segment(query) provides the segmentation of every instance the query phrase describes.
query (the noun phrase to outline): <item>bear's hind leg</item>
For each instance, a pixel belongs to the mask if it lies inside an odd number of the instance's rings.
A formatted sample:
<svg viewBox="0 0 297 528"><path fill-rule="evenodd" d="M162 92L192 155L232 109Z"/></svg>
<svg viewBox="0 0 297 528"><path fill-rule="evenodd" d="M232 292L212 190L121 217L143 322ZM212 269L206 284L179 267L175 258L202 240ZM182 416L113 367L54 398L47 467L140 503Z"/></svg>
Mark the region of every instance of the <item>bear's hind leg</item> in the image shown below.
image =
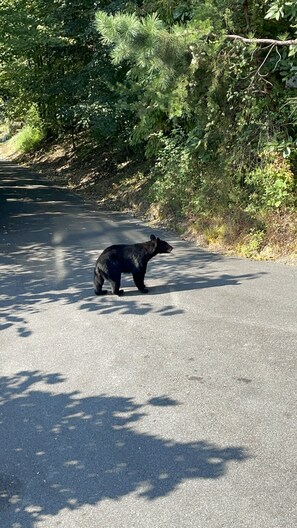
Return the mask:
<svg viewBox="0 0 297 528"><path fill-rule="evenodd" d="M112 293L115 295L121 296L124 294L124 290L120 289L121 277L121 273L119 272L115 273L113 270L112 277L110 276L109 275L108 279L111 285L112 291Z"/></svg>
<svg viewBox="0 0 297 528"><path fill-rule="evenodd" d="M96 295L103 295L107 294L107 290L102 290L102 287L104 283L104 277L102 273L99 269L95 268L94 271L94 290Z"/></svg>
<svg viewBox="0 0 297 528"><path fill-rule="evenodd" d="M111 285L112 291L113 294L115 295L122 296L124 294L124 290L122 289L120 289L120 283L113 281L109 279Z"/></svg>

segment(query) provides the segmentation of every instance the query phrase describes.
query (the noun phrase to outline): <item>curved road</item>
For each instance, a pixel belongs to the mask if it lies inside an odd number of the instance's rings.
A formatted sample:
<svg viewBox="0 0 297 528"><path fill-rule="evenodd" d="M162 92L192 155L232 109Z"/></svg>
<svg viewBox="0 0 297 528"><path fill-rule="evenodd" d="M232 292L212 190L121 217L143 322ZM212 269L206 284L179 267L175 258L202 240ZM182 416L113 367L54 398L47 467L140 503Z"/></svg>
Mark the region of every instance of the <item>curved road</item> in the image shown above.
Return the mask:
<svg viewBox="0 0 297 528"><path fill-rule="evenodd" d="M296 439L297 268L274 263L254 262L209 253L160 230L153 231L174 246L173 254L158 256L150 262L147 275L148 295L138 293L129 277L124 278L125 297L120 298L109 295L101 298L92 295L92 270L96 257L103 248L112 243L132 243L147 240L153 230L131 217L105 211L11 163L2 161L0 165L1 247L0 420L0 528L189 528L292 528L297 526Z"/></svg>

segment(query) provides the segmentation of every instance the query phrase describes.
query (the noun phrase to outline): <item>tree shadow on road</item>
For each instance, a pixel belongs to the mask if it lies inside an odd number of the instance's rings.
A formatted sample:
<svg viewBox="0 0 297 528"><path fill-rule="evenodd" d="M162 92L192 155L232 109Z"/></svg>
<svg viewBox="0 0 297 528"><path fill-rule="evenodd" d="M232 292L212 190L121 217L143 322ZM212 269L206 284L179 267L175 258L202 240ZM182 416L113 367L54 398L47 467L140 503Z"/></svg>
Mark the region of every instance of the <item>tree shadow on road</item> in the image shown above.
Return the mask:
<svg viewBox="0 0 297 528"><path fill-rule="evenodd" d="M7 527L32 528L38 525L38 521L57 515L63 509L76 510L85 505L95 505L105 499L116 500L133 493L143 500L150 501L171 494L183 481L199 479L219 479L226 473L229 463L246 461L249 455L243 447L235 446L220 447L203 440L185 443L138 431L136 424L152 412L152 406L163 407L168 419L180 403L166 395L156 396L144 403L137 403L133 397L124 397L101 394L86 397L79 392L63 392L60 387L64 380L61 374L46 374L39 371L23 371L11 376L0 377L0 434L1 440L0 463L0 513L3 525Z"/></svg>
<svg viewBox="0 0 297 528"><path fill-rule="evenodd" d="M180 241L175 241L173 254L159 256L149 263L147 281L150 292L148 296L138 292L129 277L123 276L123 285L126 295L121 299L109 296L97 298L93 293L93 265L99 253L108 245L115 243L131 243L149 239L151 231L131 218L115 213L93 210L92 204L84 203L81 198L55 186L24 170L2 162L0 168L1 224L2 228L0 262L0 293L2 297L2 319L0 329L4 330L14 325L20 337L28 337L31 333L28 317L47 308L47 304L60 303L75 305L75 309L93 311L106 315L115 313L141 315L152 313L162 316L176 316L184 314L184 309L174 304L167 294L176 291L180 292L215 287L239 285L243 281L256 279L261 274L218 274L211 266L216 262L224 260L221 256L194 248ZM164 302L161 308L154 304L155 295L164 295Z"/></svg>

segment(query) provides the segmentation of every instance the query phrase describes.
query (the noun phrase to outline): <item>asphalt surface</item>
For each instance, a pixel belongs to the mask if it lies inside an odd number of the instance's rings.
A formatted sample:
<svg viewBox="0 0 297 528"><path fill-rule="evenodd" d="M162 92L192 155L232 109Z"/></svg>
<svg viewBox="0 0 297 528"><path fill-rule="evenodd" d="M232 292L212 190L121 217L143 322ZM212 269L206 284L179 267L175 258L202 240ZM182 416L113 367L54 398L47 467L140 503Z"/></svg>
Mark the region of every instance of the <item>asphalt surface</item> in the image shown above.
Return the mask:
<svg viewBox="0 0 297 528"><path fill-rule="evenodd" d="M204 251L161 230L154 230L132 217L99 210L95 205L3 160L0 165L1 251L0 257L1 317L0 353L0 528L185 528L292 528L297 526L296 437L297 267L229 258ZM112 243L130 243L148 240L153 231L175 247L171 255L159 255L149 263L146 281L150 294L138 293L129 275L123 278L125 297L94 297L92 283L93 265L100 251Z"/></svg>

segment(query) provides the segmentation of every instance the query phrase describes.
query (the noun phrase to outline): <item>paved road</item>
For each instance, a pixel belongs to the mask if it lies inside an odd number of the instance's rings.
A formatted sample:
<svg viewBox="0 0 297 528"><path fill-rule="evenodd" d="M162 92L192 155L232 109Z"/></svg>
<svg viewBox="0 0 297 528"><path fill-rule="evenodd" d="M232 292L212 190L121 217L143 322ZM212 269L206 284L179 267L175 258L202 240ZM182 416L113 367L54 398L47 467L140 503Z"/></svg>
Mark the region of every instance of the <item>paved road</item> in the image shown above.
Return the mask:
<svg viewBox="0 0 297 528"><path fill-rule="evenodd" d="M152 288L148 295L138 293L129 277L124 279L125 297L94 297L92 287L92 268L99 251L111 243L126 243L147 240L153 230L129 216L97 210L95 206L3 160L0 164L1 246L0 425L0 528L201 528L292 528L297 526L296 437L297 268L273 263L262 263L224 257L204 251L159 230L154 231L174 245L174 253L157 257L148 265L147 284Z"/></svg>

